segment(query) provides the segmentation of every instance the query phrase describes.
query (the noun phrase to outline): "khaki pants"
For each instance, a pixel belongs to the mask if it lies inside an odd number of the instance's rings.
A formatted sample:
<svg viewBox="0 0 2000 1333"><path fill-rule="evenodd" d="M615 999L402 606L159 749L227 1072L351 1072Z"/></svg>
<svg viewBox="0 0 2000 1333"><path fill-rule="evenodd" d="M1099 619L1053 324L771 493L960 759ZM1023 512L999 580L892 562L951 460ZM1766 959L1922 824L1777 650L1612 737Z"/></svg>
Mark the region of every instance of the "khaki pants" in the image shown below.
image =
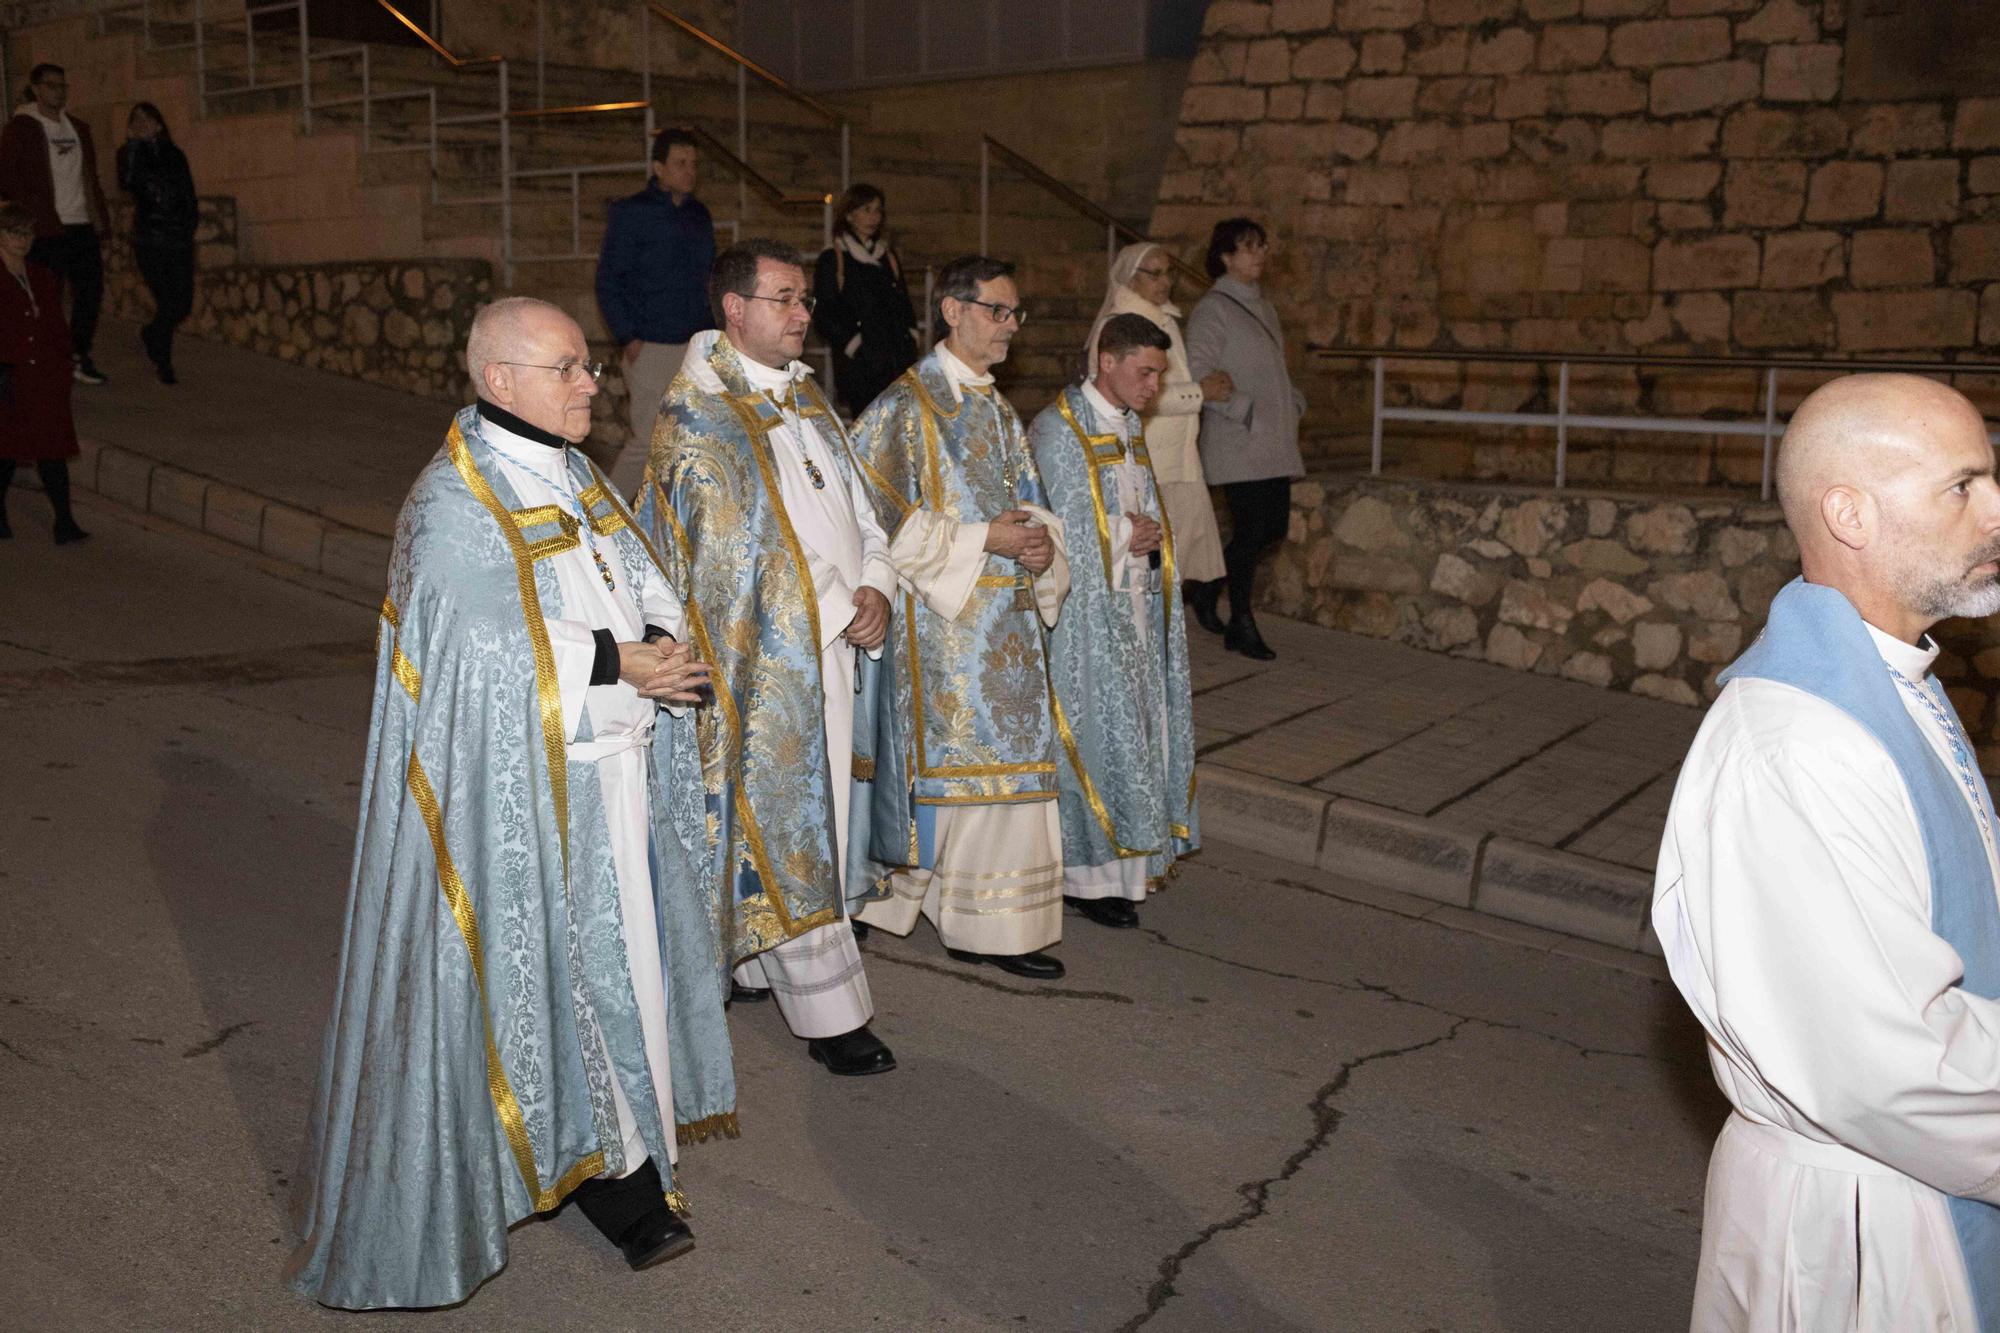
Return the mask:
<svg viewBox="0 0 2000 1333"><path fill-rule="evenodd" d="M628 409L631 434L610 472L611 483L622 496L635 502L650 450L654 426L661 402L685 356L688 344L662 344L646 342L635 359L623 369L629 396Z"/></svg>

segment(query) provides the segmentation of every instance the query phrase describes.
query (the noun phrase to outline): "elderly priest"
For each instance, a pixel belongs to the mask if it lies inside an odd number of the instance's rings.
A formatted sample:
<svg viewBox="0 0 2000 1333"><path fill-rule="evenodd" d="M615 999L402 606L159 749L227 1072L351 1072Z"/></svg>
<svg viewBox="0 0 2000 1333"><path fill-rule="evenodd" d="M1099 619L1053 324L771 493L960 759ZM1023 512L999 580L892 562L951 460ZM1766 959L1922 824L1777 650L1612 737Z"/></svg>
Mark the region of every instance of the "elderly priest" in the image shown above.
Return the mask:
<svg viewBox="0 0 2000 1333"><path fill-rule="evenodd" d="M1940 650L1927 631L1942 618L2000 612L2000 495L1985 423L1970 402L1940 383L1904 374L1838 378L1804 400L1782 437L1779 494L1804 573L1777 594L1761 637L1731 667L1680 771L1662 843L1652 917L1675 983L1707 1032L1711 1069L1733 1108L1710 1160L1692 1326L1695 1330L2000 1330L2000 872L1991 799L1972 746L1932 668Z"/></svg>
<svg viewBox="0 0 2000 1333"><path fill-rule="evenodd" d="M1029 442L1051 506L1069 533L1072 586L1048 644L1053 716L1063 753L1059 771L1064 895L1084 916L1105 926L1136 927L1137 906L1180 857L1197 848L1191 695L1184 615L1180 612L1174 545L1139 417L1158 395L1171 344L1165 331L1140 314L1113 314L1099 329L1090 379L1065 389L1033 422Z"/></svg>
<svg viewBox="0 0 2000 1333"><path fill-rule="evenodd" d="M419 476L399 518L382 626L345 946L313 1104L308 1159L294 1203L303 1240L288 1265L293 1286L323 1303L351 1309L458 1303L507 1261L507 1228L572 1197L636 1270L691 1246L671 1171L677 1142L734 1130L734 1086L722 1010L724 977L705 880L692 869L703 835L692 725L659 707L693 702L708 670L680 642L683 608L604 478L572 445L587 435L598 373L576 324L550 304L513 297L483 308L472 325L466 358L480 401L458 414L443 447Z"/></svg>

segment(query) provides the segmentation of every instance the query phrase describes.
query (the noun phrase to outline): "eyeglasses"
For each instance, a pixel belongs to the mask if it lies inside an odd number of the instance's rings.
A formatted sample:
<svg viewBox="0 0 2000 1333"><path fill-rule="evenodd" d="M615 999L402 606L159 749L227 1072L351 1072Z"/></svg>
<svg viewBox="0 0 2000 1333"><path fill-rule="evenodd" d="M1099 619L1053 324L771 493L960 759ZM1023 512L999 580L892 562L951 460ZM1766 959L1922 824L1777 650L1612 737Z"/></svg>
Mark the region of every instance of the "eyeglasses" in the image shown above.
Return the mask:
<svg viewBox="0 0 2000 1333"><path fill-rule="evenodd" d="M1135 271L1135 276L1140 276L1157 279L1168 274L1170 270L1166 267L1158 268L1140 268Z"/></svg>
<svg viewBox="0 0 2000 1333"><path fill-rule="evenodd" d="M580 374L587 374L593 383L600 382L605 366L604 362L591 360L567 360L557 365L546 365L501 361L494 363L519 367L550 370L556 372L561 382L566 385L576 384Z"/></svg>
<svg viewBox="0 0 2000 1333"><path fill-rule="evenodd" d="M810 314L815 309L816 299L810 295L797 295L763 296L746 293L745 298L776 303L790 308L794 306Z"/></svg>
<svg viewBox="0 0 2000 1333"><path fill-rule="evenodd" d="M995 323L1005 324L1011 321L1019 325L1024 325L1028 317L1028 312L1025 306L1008 306L1002 303L967 300L961 303L986 309Z"/></svg>

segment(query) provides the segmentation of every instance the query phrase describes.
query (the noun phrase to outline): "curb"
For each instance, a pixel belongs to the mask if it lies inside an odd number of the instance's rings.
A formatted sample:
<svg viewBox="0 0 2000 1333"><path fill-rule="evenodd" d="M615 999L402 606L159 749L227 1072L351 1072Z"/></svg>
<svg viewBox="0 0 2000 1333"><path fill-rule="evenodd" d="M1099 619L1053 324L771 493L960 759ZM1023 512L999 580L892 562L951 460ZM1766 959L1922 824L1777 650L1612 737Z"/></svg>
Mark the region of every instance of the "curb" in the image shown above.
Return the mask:
<svg viewBox="0 0 2000 1333"><path fill-rule="evenodd" d="M1663 955L1650 927L1651 877L1629 868L1495 834L1475 832L1367 802L1338 796L1203 762L1197 768L1204 832L1216 839L1301 865L1465 909L1656 957Z"/></svg>
<svg viewBox="0 0 2000 1333"><path fill-rule="evenodd" d="M375 596L384 588L392 545L390 537L365 531L117 446L81 438L80 457L72 462L73 485L109 500L319 574Z"/></svg>

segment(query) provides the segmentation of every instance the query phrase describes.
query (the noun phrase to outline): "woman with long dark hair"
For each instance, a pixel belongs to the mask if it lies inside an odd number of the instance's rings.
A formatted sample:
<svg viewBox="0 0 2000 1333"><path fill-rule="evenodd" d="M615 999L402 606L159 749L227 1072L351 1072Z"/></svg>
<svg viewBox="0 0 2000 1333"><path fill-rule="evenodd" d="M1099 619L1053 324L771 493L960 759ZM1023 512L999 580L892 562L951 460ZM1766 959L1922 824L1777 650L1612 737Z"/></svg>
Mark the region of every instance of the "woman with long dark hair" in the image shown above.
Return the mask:
<svg viewBox="0 0 2000 1333"><path fill-rule="evenodd" d="M185 154L174 144L160 111L151 102L137 102L128 115L128 138L116 153L119 185L133 200L132 246L135 262L155 302L155 317L141 329L142 342L163 384L176 384L171 351L175 330L191 311L194 291L195 235L198 218L197 196Z"/></svg>
<svg viewBox="0 0 2000 1333"><path fill-rule="evenodd" d="M815 323L833 351L836 386L849 413L856 416L917 360L914 313L898 257L888 239L884 193L874 185L856 182L840 200L835 240L819 257L814 273Z"/></svg>
<svg viewBox="0 0 2000 1333"><path fill-rule="evenodd" d="M1194 307L1187 325L1189 376L1197 381L1217 371L1225 371L1233 387L1229 396L1204 403L1199 448L1206 480L1222 489L1230 511L1232 533L1223 551L1230 613L1223 637L1226 649L1265 661L1276 655L1263 640L1254 619L1255 568L1265 553L1285 538L1289 524L1291 483L1304 474L1297 436L1306 401L1291 382L1285 360L1284 334L1275 308L1260 287L1270 247L1265 230L1250 218L1231 218L1214 225L1205 266L1215 283Z"/></svg>

